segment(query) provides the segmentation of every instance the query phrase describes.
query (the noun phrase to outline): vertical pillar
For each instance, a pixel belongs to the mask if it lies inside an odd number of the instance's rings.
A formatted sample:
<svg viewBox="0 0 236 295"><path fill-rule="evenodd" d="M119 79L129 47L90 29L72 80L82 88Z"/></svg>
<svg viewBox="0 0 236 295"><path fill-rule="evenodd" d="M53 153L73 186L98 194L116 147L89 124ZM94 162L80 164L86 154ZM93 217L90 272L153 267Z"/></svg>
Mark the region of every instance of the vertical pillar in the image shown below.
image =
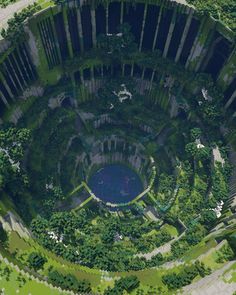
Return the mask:
<svg viewBox="0 0 236 295"><path fill-rule="evenodd" d="M139 51L141 51L142 47L144 32L145 25L147 12L147 5L148 7L147 2L145 5L143 18L142 25L140 40L139 47Z"/></svg>
<svg viewBox="0 0 236 295"><path fill-rule="evenodd" d="M54 15L50 14L50 19L52 26L53 33L55 42L56 43L56 47L57 53L61 64L62 60L60 49L58 40L57 36L56 29L54 21L53 16Z"/></svg>
<svg viewBox="0 0 236 295"><path fill-rule="evenodd" d="M9 108L10 108L10 106L6 98L1 90L0 91L0 95L1 99L6 107Z"/></svg>
<svg viewBox="0 0 236 295"><path fill-rule="evenodd" d="M133 77L134 67L134 63L132 63L131 70L131 77Z"/></svg>
<svg viewBox="0 0 236 295"><path fill-rule="evenodd" d="M158 17L157 27L156 28L153 42L152 51L154 51L156 46L157 38L159 30L161 20L162 16L163 9L163 5L161 5Z"/></svg>
<svg viewBox="0 0 236 295"><path fill-rule="evenodd" d="M92 4L91 11L91 16L92 32L92 38L93 46L95 49L96 45L96 16L95 11L94 4Z"/></svg>
<svg viewBox="0 0 236 295"><path fill-rule="evenodd" d="M170 26L169 29L169 30L166 41L163 53L163 54L164 59L167 55L169 48L170 44L174 29L176 21L177 11L178 4L175 4L174 12L173 13Z"/></svg>
<svg viewBox="0 0 236 295"><path fill-rule="evenodd" d="M150 82L150 86L149 90L151 91L154 77L155 75L155 70L153 70Z"/></svg>
<svg viewBox="0 0 236 295"><path fill-rule="evenodd" d="M227 102L225 106L225 109L227 109L232 103L236 98L236 88L235 90L230 98Z"/></svg>
<svg viewBox="0 0 236 295"><path fill-rule="evenodd" d="M8 70L8 69L5 64L6 63L3 63L5 70L9 77L9 78L17 91L18 88L16 84L15 83L15 82L10 73Z"/></svg>
<svg viewBox="0 0 236 295"><path fill-rule="evenodd" d="M106 6L106 34L110 33L109 32L108 24L109 14L109 8L108 10L109 3L107 3Z"/></svg>
<svg viewBox="0 0 236 295"><path fill-rule="evenodd" d="M83 70L80 70L80 77L82 85L84 85L84 81Z"/></svg>
<svg viewBox="0 0 236 295"><path fill-rule="evenodd" d="M22 47L22 52L24 55L27 61L33 77L36 78L35 75L34 71L32 67L31 61L29 59L27 52L26 46L24 43Z"/></svg>
<svg viewBox="0 0 236 295"><path fill-rule="evenodd" d="M207 16L203 16L199 31L193 45L191 52L185 65L185 69L186 68L190 70L196 71L198 70L203 59L204 58L206 53L213 34L214 32L214 28L216 24L214 20L213 20Z"/></svg>
<svg viewBox="0 0 236 295"><path fill-rule="evenodd" d="M94 67L91 67L90 72L91 70L91 74L92 88L92 93L96 92L95 91L95 86L94 71Z"/></svg>
<svg viewBox="0 0 236 295"><path fill-rule="evenodd" d="M145 68L143 68L142 75L141 76L141 80L145 79L144 78Z"/></svg>
<svg viewBox="0 0 236 295"><path fill-rule="evenodd" d="M78 29L79 37L81 52L85 51L84 50L83 35L82 24L81 17L81 13L80 9L79 4L77 4L76 11L77 17L77 21Z"/></svg>
<svg viewBox="0 0 236 295"><path fill-rule="evenodd" d="M140 88L140 93L143 94L143 88L145 83L144 82L144 78L145 68L143 68L142 74L141 77L140 86L139 90Z"/></svg>
<svg viewBox="0 0 236 295"><path fill-rule="evenodd" d="M70 58L73 58L73 52L71 38L69 30L68 18L67 11L67 6L63 6L62 8L63 18L65 29L67 41L69 53Z"/></svg>
<svg viewBox="0 0 236 295"><path fill-rule="evenodd" d="M181 38L180 45L179 45L175 59L175 62L178 62L180 58L184 45L185 41L189 31L191 25L192 19L194 13L194 9L190 8L190 12L189 12L188 16L183 33Z"/></svg>
<svg viewBox="0 0 236 295"><path fill-rule="evenodd" d="M53 47L51 43L51 38L50 33L48 29L47 22L47 20L45 20L41 22L41 30L43 37L43 39L47 42L44 42L45 46L45 48L47 52L48 59L52 67L54 65L56 61L53 54Z"/></svg>
<svg viewBox="0 0 236 295"><path fill-rule="evenodd" d="M231 54L227 61L223 67L218 77L217 82L221 87L223 90L223 91L227 89L227 88L233 80L236 75L236 47L235 45L234 49Z"/></svg>
<svg viewBox="0 0 236 295"><path fill-rule="evenodd" d="M9 57L8 56L8 61L12 69L12 71L13 71L17 81L19 84L22 91L24 90L24 88L21 83L16 72L12 63Z"/></svg>
<svg viewBox="0 0 236 295"><path fill-rule="evenodd" d="M124 76L124 73L125 65L126 64L122 63L122 76Z"/></svg>
<svg viewBox="0 0 236 295"><path fill-rule="evenodd" d="M120 24L123 24L124 12L124 3L122 0L121 4L121 8L120 17Z"/></svg>
<svg viewBox="0 0 236 295"><path fill-rule="evenodd" d="M14 59L15 63L20 75L21 75L23 81L25 86L27 87L27 81L26 81L22 72L22 70L18 63L16 58L15 57L14 50L12 53L12 58Z"/></svg>
<svg viewBox="0 0 236 295"><path fill-rule="evenodd" d="M14 96L5 79L2 73L0 71L0 78L3 84L6 89L12 100L16 100L14 98Z"/></svg>
<svg viewBox="0 0 236 295"><path fill-rule="evenodd" d="M27 70L27 68L26 68L22 58L21 53L19 50L18 46L17 45L16 50L17 52L22 65L23 66L27 77L29 81L31 80L30 76Z"/></svg>

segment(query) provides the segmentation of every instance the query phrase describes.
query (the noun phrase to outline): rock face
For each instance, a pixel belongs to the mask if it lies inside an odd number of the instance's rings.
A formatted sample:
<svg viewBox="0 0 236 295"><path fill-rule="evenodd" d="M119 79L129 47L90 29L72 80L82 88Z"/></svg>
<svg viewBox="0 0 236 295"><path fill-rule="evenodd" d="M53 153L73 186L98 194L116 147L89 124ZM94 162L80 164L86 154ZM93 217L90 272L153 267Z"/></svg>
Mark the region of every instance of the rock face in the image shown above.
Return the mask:
<svg viewBox="0 0 236 295"><path fill-rule="evenodd" d="M0 216L0 223L1 223L4 230L8 232L14 231L18 233L20 237L28 239L31 235L27 228L24 226L22 220L11 212L10 211L3 217L4 216Z"/></svg>

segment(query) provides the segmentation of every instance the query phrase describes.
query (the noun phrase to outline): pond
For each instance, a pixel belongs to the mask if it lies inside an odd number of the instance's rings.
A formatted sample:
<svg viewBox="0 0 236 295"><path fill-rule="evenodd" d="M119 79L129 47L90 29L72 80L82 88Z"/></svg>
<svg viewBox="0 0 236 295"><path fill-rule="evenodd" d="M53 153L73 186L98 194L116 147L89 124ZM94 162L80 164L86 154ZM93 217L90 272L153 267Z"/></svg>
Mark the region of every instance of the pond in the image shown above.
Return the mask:
<svg viewBox="0 0 236 295"><path fill-rule="evenodd" d="M124 165L120 164L109 164L111 165L106 165L101 168L94 173L89 179L88 184L93 193L100 199L105 202L109 202L115 204L124 203L128 203L140 194L143 190L143 185L141 180L139 176L132 170L128 167Z"/></svg>

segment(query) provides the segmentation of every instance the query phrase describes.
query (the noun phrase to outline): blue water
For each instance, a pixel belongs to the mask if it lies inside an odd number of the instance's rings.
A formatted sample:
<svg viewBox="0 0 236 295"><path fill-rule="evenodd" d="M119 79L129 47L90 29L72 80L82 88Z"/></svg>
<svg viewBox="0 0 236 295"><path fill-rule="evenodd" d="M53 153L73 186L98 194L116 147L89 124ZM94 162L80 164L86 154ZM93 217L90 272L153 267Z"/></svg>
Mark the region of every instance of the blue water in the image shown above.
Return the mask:
<svg viewBox="0 0 236 295"><path fill-rule="evenodd" d="M140 178L136 173L126 166L118 164L110 164L112 165L107 165L95 172L89 179L88 184L94 194L100 199L105 202L109 202L115 204L126 203L132 200L137 196L143 191L143 186Z"/></svg>

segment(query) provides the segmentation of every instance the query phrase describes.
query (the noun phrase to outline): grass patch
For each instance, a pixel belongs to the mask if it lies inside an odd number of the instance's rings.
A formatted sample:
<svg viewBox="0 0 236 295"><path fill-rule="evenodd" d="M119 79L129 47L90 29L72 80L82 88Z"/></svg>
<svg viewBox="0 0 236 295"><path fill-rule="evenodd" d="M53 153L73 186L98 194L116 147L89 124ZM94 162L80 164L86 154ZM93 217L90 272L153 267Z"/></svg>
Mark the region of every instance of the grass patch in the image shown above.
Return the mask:
<svg viewBox="0 0 236 295"><path fill-rule="evenodd" d="M15 252L18 249L20 249L24 251L30 249L30 245L15 232L13 230L10 234L9 239L9 244L8 249L10 252L11 253Z"/></svg>
<svg viewBox="0 0 236 295"><path fill-rule="evenodd" d="M174 237L178 236L178 232L177 228L169 224L164 224L161 228L162 230L166 230L172 237Z"/></svg>
<svg viewBox="0 0 236 295"><path fill-rule="evenodd" d="M34 295L51 294L49 295L69 294L65 292L61 293L58 291L50 288L44 285L44 283L37 282L21 275L25 280L24 284L19 282L19 274L15 269L8 266L5 262L1 262L0 265L1 270L5 269L7 267L9 268L10 272L9 276L1 275L0 280L0 287L5 289L4 294L16 294L16 291L19 290L19 295L33 294Z"/></svg>
<svg viewBox="0 0 236 295"><path fill-rule="evenodd" d="M201 255L205 253L209 250L217 245L217 243L213 238L212 240L205 242L203 241L199 244L195 246L190 250L186 252L185 256L183 257L184 261L188 262L194 259L196 259Z"/></svg>

